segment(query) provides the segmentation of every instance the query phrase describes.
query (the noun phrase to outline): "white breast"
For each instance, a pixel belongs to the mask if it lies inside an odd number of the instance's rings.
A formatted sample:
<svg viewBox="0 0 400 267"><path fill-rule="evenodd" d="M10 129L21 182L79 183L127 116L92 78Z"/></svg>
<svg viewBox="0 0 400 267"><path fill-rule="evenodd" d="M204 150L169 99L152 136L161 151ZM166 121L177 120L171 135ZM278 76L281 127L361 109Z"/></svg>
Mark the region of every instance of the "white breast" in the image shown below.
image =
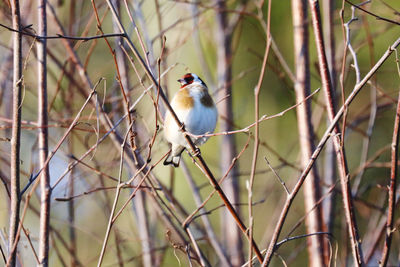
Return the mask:
<svg viewBox="0 0 400 267"><path fill-rule="evenodd" d="M171 105L176 113L179 119L184 123L186 131L196 135L201 135L214 132L216 125L218 114L217 110L215 106L209 107L202 105L200 101L203 90L191 90L190 93L194 99L194 107L191 109L182 109L176 108L175 98L171 101ZM167 140L171 143L178 144L187 147L188 145L182 133L179 131L179 127L173 119L168 110L165 119L165 124L169 126L165 128L165 136ZM192 138L196 145L200 145L207 141L208 137L204 137L200 138Z"/></svg>

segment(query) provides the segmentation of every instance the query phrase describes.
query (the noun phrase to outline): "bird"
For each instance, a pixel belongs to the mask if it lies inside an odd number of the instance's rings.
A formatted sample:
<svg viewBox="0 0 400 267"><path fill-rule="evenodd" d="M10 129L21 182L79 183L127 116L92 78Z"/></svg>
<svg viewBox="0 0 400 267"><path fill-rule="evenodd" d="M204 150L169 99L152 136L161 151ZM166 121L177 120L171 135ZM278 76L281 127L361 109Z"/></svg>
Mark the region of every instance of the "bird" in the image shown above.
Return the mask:
<svg viewBox="0 0 400 267"><path fill-rule="evenodd" d="M186 73L183 77L177 80L181 86L179 90L172 99L171 106L179 119L183 124L186 131L194 135L203 135L214 132L218 117L218 112L215 103L209 93L207 85L195 73ZM169 110L167 110L164 121L164 135L166 139L171 145L171 150L167 157L163 163L165 165L172 165L175 167L179 167L182 152L186 149L190 148L188 143L185 138L180 126L179 127ZM203 144L208 140L208 136L196 137L191 136L190 138L197 147Z"/></svg>

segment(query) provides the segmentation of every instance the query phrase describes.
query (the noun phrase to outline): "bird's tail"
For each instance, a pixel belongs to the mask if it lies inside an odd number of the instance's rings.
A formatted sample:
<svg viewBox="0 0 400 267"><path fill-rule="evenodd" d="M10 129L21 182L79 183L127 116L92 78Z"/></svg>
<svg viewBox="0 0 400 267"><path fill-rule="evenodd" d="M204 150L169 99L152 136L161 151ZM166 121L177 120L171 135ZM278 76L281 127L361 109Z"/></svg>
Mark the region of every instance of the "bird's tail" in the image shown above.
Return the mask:
<svg viewBox="0 0 400 267"><path fill-rule="evenodd" d="M177 149L173 147L171 151L168 155L164 162L162 163L165 165L172 165L175 167L179 167L180 159L181 159L181 155L185 148L186 147L181 147L177 148Z"/></svg>

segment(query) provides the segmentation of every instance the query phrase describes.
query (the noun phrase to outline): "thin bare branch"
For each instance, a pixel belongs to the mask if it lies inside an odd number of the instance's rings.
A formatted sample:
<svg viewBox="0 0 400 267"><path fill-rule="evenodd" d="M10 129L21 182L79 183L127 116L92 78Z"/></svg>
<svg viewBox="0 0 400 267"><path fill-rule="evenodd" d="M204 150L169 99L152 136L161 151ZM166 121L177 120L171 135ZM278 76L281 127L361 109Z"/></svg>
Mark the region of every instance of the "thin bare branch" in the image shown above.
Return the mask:
<svg viewBox="0 0 400 267"><path fill-rule="evenodd" d="M218 95L221 99L225 96L230 96L218 105L218 115L227 118L219 122L220 131L227 132L232 130L233 126L230 122L234 120L233 115L232 80L232 62L233 58L232 43L232 33L228 28L228 14L224 11L226 8L226 1L220 0L216 0L215 3L217 9L215 14L216 24L215 34L217 54L217 87L211 84L211 88L218 88ZM236 266L240 264L244 261L243 248L243 244L240 232L233 218L228 218L228 210L222 210L220 214L221 218L226 218L220 221L221 224L223 243L226 248L227 253L232 265ZM236 154L236 146L234 136L225 135L221 137L220 146L220 165L221 173L225 173ZM240 190L238 176L239 165L237 163L229 173L227 180L222 187L228 198L234 203L239 201ZM203 72L211 79L210 68L206 67ZM195 25L197 29L195 36L196 40L200 42L199 37L199 25ZM200 57L204 56L203 50L199 42L197 45L200 53ZM193 21L198 23L198 17ZM193 5L192 10L198 8ZM240 209L237 209L238 214L240 215ZM199 61L205 61L205 58Z"/></svg>
<svg viewBox="0 0 400 267"><path fill-rule="evenodd" d="M124 34L118 33L104 34L93 36L85 37L73 36L69 36L61 34L53 35L55 36L41 35L37 35L30 32L27 30L32 30L31 27L33 25L29 25L25 27L21 30L17 30L14 26L13 28L0 23L0 27L2 27L12 32L31 37L39 41L46 40L51 40L64 39L71 40L84 41L88 41L98 39L108 38L115 37L124 37Z"/></svg>
<svg viewBox="0 0 400 267"><path fill-rule="evenodd" d="M386 229L385 237L385 241L380 262L380 266L387 266L392 242L393 235L396 229L394 226L395 213L396 193L397 182L398 166L398 150L399 140L400 118L400 92L396 112L393 133L391 148L391 167L390 180L388 188L388 207ZM398 72L400 76L400 69L396 49L396 60Z"/></svg>
<svg viewBox="0 0 400 267"><path fill-rule="evenodd" d="M270 163L267 158L268 157L264 157L264 159L266 162L271 171L274 173L275 177L277 177L278 180L281 184L288 196L290 193L284 181L283 180L275 170L270 164Z"/></svg>
<svg viewBox="0 0 400 267"><path fill-rule="evenodd" d="M343 201L347 225L350 237L351 246L355 265L359 266L363 265L363 257L361 243L359 237L358 231L352 198L350 184L348 177L349 173L347 163L346 154L343 145L343 133L341 138L337 134L341 132L338 124L334 129L334 135L333 141L335 147L341 182ZM327 61L322 32L321 20L318 0L309 0L310 5L315 39L318 55L320 72L322 85L325 93L325 100L327 107L328 118L332 122L336 113L334 99L334 93ZM359 84L358 80L356 84Z"/></svg>
<svg viewBox="0 0 400 267"><path fill-rule="evenodd" d="M249 228L249 235L252 240L253 238L253 231L254 223L252 199L253 199L253 188L255 176L256 166L258 157L259 145L260 141L259 136L259 97L261 88L266 70L266 66L268 58L271 45L270 30L271 6L272 0L269 0L267 5L266 40L264 55L262 64L256 87L254 89L254 101L255 131L255 141L254 143L250 177L247 181L248 199L249 207L248 205ZM252 242L249 242L249 250L248 261L251 262L252 256ZM258 12L262 14L263 1L259 1Z"/></svg>
<svg viewBox="0 0 400 267"><path fill-rule="evenodd" d="M21 115L22 111L21 104L21 95L23 79L22 72L22 38L20 33L14 33L13 38L13 114L12 136L11 141L11 182L10 191L11 195L10 210L9 239L9 249L11 257L9 265L13 267L16 266L16 260L17 250L10 250L13 246L18 244L17 233L18 226L20 219L20 200L21 202L20 193L20 166L21 122ZM11 8L13 27L17 29L21 29L20 7L19 0L13 0L11 3Z"/></svg>
<svg viewBox="0 0 400 267"><path fill-rule="evenodd" d="M51 194L50 179L50 174L48 164L48 128L44 126L48 125L47 102L47 56L46 52L47 48L47 43L45 38L37 42L38 74L38 139L39 139L38 143L40 164L41 174L40 178L41 190L40 221L39 246L39 266L46 267L49 265L49 248L50 203ZM38 28L39 34L45 36L47 32L46 0L40 0L38 3Z"/></svg>
<svg viewBox="0 0 400 267"><path fill-rule="evenodd" d="M400 25L400 22L399 22L382 17L366 10L362 8L358 5L356 5L351 2L347 0L345 0L345 2L358 9L374 17L378 20L382 20L393 24Z"/></svg>

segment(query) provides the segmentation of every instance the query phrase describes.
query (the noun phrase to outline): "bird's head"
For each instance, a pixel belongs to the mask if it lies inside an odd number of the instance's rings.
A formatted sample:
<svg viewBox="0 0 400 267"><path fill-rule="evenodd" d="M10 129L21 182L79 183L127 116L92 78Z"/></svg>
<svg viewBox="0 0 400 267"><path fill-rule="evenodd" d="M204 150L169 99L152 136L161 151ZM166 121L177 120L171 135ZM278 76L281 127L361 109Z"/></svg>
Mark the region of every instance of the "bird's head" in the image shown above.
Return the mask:
<svg viewBox="0 0 400 267"><path fill-rule="evenodd" d="M196 74L192 73L186 73L182 78L178 79L178 81L181 85L181 89L182 88L190 84L197 84L201 85L206 86L205 84Z"/></svg>

